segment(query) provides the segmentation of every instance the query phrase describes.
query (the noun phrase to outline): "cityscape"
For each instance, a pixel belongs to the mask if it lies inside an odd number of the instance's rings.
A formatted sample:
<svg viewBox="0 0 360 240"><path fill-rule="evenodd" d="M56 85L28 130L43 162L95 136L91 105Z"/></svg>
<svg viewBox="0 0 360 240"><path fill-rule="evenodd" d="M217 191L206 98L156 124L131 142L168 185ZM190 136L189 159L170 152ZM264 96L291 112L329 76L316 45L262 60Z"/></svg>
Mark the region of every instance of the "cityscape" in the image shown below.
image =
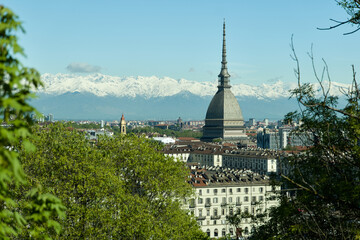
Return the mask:
<svg viewBox="0 0 360 240"><path fill-rule="evenodd" d="M339 54L335 48L329 49L329 59L347 59L332 68L341 72L333 74L325 59L319 67L314 59L313 44L307 55L311 65L302 67L295 36L291 35L289 52L294 81L288 82L289 72L277 67L282 61L279 54L269 53L259 44L247 62L239 58L239 42L238 14L232 8L261 6L253 3L212 3L207 6L213 13L226 7L221 19L209 20L211 13L201 13L208 26L194 31L191 22L184 22L185 27L178 27L177 32L186 31L197 40L184 43L184 38L170 42L166 37L176 29L178 8L184 10L186 4L168 3L139 6L133 3L111 3L114 7L104 6L96 1L85 7L83 2L74 4L63 16L72 19L75 9L87 9L94 17L114 19L115 7L127 9L120 18L129 17L132 21L117 22L126 33L106 34L96 20L88 19L88 13L80 12L75 24L84 28L73 30L64 18L64 26L55 25L69 34L69 38L60 37L53 51L58 60L52 61L40 46L18 37L23 25L33 31L42 31L30 23L21 21L23 16L35 22L40 20L49 33L40 33L47 39L43 49L50 49L57 35L43 18L26 14L24 2L0 4L1 79L0 169L0 239L223 239L358 239L360 223L360 146L359 90L356 76L359 49L354 43L360 28L360 2L356 0L335 1L329 12L338 16L340 9L347 14L343 21L330 19L330 27L317 27L314 39L321 41L328 38L317 34L332 32L331 41L345 52ZM127 35L137 30L127 31L134 26L133 9L146 16L144 6L163 13L168 19L156 16L148 19L160 25L151 32L142 16L137 29L148 33L148 41ZM64 56L58 46L69 46L84 34L89 22L96 35L103 35L102 42L95 36L77 45L72 57ZM98 63L86 47L93 41L103 50L94 49L100 60L105 56L112 60ZM55 15L52 8L67 9L61 4L35 3ZM250 43L260 41L254 34L242 47L244 53L249 54ZM164 54L175 46L177 58L163 60ZM198 41L201 37L200 30L218 40ZM121 46L122 55L111 47L113 37ZM343 64L351 62L352 74L346 74ZM32 56L27 60L20 56L28 47ZM66 73L59 71L58 65L67 62ZM182 43L190 48L184 61ZM344 36L338 37L340 29L349 38L340 44ZM194 9L205 7L205 1L193 5ZM291 18L280 28L292 27ZM298 2L291 7L309 9ZM272 34L263 35L261 45ZM57 19L44 12L51 22ZM24 67L32 62L37 69ZM112 67L117 58L121 66ZM303 29L294 27L295 31L306 33ZM354 52L347 57L348 47ZM103 15L103 9L107 9L109 15ZM246 29L251 36L254 29ZM117 68L125 74L121 78ZM122 48L126 41L129 49ZM302 26L314 23L305 21ZM162 27L169 30L157 32Z"/></svg>

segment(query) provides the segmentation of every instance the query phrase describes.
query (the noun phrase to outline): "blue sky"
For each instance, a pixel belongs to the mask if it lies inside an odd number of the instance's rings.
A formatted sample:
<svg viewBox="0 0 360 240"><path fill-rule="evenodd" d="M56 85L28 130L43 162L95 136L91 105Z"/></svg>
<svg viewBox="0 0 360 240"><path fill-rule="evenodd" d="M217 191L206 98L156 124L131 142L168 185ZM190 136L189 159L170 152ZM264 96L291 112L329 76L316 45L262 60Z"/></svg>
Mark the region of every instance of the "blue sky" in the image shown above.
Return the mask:
<svg viewBox="0 0 360 240"><path fill-rule="evenodd" d="M301 1L281 0L261 0L257 1L229 0L224 1L206 0L157 1L73 0L51 1L6 0L2 3L17 13L24 24L26 34L20 34L20 42L28 56L24 61L25 65L37 68L42 73L68 73L72 70L98 71L102 73L117 76L166 76L178 79L183 78L196 81L215 81L220 70L222 34L222 21L226 18L227 36L228 64L232 84L242 83L254 85L273 82L279 79L285 82L296 81L293 72L294 63L290 57L291 51L289 46L292 33L294 36L295 47L300 60L303 81L314 82L310 61L307 55L313 43L314 54L320 70L321 66L321 57L325 59L329 67L332 80L337 82L350 83L352 78L351 63L360 73L360 32L346 36L341 34L355 29L348 26L328 31L319 31L316 27L326 27L331 25L330 17L341 21L347 18L346 12L332 0L305 0Z"/></svg>

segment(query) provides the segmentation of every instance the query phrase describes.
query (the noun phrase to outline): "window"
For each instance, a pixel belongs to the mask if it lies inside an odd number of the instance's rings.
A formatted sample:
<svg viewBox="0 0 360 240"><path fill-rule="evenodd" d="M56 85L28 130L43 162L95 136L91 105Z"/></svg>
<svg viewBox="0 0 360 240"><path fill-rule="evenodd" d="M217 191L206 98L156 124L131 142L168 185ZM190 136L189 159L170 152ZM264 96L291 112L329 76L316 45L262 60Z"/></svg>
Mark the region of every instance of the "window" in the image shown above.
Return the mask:
<svg viewBox="0 0 360 240"><path fill-rule="evenodd" d="M233 214L233 208L229 208L229 215L232 216Z"/></svg>
<svg viewBox="0 0 360 240"><path fill-rule="evenodd" d="M249 201L249 197L245 196L244 198L244 202L248 202Z"/></svg>
<svg viewBox="0 0 360 240"><path fill-rule="evenodd" d="M210 216L210 211L211 210L207 209L207 216Z"/></svg>
<svg viewBox="0 0 360 240"><path fill-rule="evenodd" d="M218 203L218 198L213 198L213 203Z"/></svg>
<svg viewBox="0 0 360 240"><path fill-rule="evenodd" d="M207 193L210 193L210 191L211 190L207 189Z"/></svg>
<svg viewBox="0 0 360 240"><path fill-rule="evenodd" d="M225 210L226 209L222 208L222 215L225 215Z"/></svg>
<svg viewBox="0 0 360 240"><path fill-rule="evenodd" d="M245 188L245 193L248 194L249 190L248 188Z"/></svg>
<svg viewBox="0 0 360 240"><path fill-rule="evenodd" d="M259 196L259 201L263 201L263 196Z"/></svg>
<svg viewBox="0 0 360 240"><path fill-rule="evenodd" d="M198 204L202 204L203 203L203 199L202 198L198 198Z"/></svg>
<svg viewBox="0 0 360 240"><path fill-rule="evenodd" d="M222 230L222 236L225 237L226 233L226 231L224 227Z"/></svg>
<svg viewBox="0 0 360 240"><path fill-rule="evenodd" d="M260 194L261 193L263 192L263 188L261 186L259 189Z"/></svg>
<svg viewBox="0 0 360 240"><path fill-rule="evenodd" d="M225 187L223 190L222 188L222 193L225 193L226 191Z"/></svg>
<svg viewBox="0 0 360 240"><path fill-rule="evenodd" d="M249 211L248 207L245 207L244 210L245 213L249 213Z"/></svg>
<svg viewBox="0 0 360 240"><path fill-rule="evenodd" d="M222 203L225 204L226 204L226 197L223 197L222 199Z"/></svg>
<svg viewBox="0 0 360 240"><path fill-rule="evenodd" d="M207 229L206 232L208 236L209 238L210 236L210 229Z"/></svg>
<svg viewBox="0 0 360 240"><path fill-rule="evenodd" d="M217 224L216 220L214 220L213 223L215 226Z"/></svg>
<svg viewBox="0 0 360 240"><path fill-rule="evenodd" d="M218 190L216 189L213 190L214 195L217 195Z"/></svg>
<svg viewBox="0 0 360 240"><path fill-rule="evenodd" d="M218 211L216 207L213 212L215 217L216 216L218 215Z"/></svg>
<svg viewBox="0 0 360 240"><path fill-rule="evenodd" d="M241 192L241 188L237 188L237 192Z"/></svg>
<svg viewBox="0 0 360 240"><path fill-rule="evenodd" d="M244 232L247 236L249 233L248 227L245 227L245 230Z"/></svg>
<svg viewBox="0 0 360 240"><path fill-rule="evenodd" d="M232 197L229 197L229 203L232 203Z"/></svg>
<svg viewBox="0 0 360 240"><path fill-rule="evenodd" d="M201 197L202 194L202 190L199 190L199 194Z"/></svg>
<svg viewBox="0 0 360 240"><path fill-rule="evenodd" d="M214 232L214 237L217 237L218 235L218 229L215 229ZM214 220L214 222L215 222L215 221Z"/></svg>
<svg viewBox="0 0 360 240"><path fill-rule="evenodd" d="M239 204L240 204L241 200L240 201L240 197L237 197L236 199L236 203Z"/></svg>
<svg viewBox="0 0 360 240"><path fill-rule="evenodd" d="M211 203L211 199L210 198L206 198L206 204L210 204Z"/></svg>
<svg viewBox="0 0 360 240"><path fill-rule="evenodd" d="M230 235L231 235L235 234L233 233L233 229L231 228L229 229Z"/></svg>
<svg viewBox="0 0 360 240"><path fill-rule="evenodd" d="M253 195L252 200L253 203L256 202L256 196L254 196Z"/></svg>
<svg viewBox="0 0 360 240"><path fill-rule="evenodd" d="M199 209L199 217L202 217L202 209Z"/></svg>

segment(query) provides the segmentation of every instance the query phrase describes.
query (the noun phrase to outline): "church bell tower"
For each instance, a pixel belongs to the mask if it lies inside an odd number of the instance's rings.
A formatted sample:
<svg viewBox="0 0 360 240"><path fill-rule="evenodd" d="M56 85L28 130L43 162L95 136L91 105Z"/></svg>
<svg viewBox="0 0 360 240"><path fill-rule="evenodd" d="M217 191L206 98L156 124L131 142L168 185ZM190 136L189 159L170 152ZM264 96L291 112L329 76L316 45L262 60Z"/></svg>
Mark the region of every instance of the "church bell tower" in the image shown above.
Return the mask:
<svg viewBox="0 0 360 240"><path fill-rule="evenodd" d="M120 121L120 133L124 135L126 135L126 123L123 113Z"/></svg>

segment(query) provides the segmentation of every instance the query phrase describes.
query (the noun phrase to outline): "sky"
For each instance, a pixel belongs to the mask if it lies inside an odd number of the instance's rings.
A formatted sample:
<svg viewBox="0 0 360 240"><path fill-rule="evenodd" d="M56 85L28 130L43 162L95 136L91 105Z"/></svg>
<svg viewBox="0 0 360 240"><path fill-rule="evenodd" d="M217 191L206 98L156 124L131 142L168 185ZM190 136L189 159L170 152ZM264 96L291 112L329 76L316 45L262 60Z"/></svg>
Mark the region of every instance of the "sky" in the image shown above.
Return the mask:
<svg viewBox="0 0 360 240"><path fill-rule="evenodd" d="M63 0L59 1L39 0L34 1L24 0L3 0L3 4L13 10L23 23L26 33L19 34L20 44L24 47L27 58L22 61L27 66L36 68L41 73L75 73L84 74L99 73L116 76L148 76L167 77L197 81L216 81L221 66L222 20L226 19L227 60L232 84L244 83L252 85L269 84L279 80L286 82L296 82L293 70L295 64L290 56L291 52L290 44L292 34L296 52L300 62L302 82L315 82L308 53L312 47L317 69L321 72L323 66L322 59L326 61L332 81L351 84L352 76L351 65L355 64L355 69L360 73L360 32L345 36L342 34L356 29L350 26L345 26L329 31L318 30L317 28L328 27L333 24L329 19L344 20L348 17L344 9L338 6L334 0L271 0L248 1L240 0L151 0L134 0L130 1L110 0Z"/></svg>

